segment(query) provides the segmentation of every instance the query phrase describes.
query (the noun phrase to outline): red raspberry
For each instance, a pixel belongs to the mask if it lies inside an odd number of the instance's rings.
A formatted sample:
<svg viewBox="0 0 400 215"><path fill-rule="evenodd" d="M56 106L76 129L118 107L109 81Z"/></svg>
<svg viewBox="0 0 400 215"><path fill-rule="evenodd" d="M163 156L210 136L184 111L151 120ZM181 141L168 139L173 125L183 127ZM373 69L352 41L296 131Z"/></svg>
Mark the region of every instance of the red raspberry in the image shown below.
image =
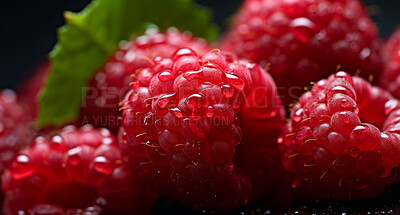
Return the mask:
<svg viewBox="0 0 400 215"><path fill-rule="evenodd" d="M295 176L291 187L297 188L298 193L313 198L331 198L343 200L349 200L369 197L381 194L387 186L394 182L397 174L395 171L400 163L400 113L399 102L392 97L389 93L380 88L371 86L368 82L358 77L352 77L344 72L338 72L327 79L317 82L311 91L307 92L300 97L299 103L295 105L283 136L280 140L281 154L285 168Z"/></svg>
<svg viewBox="0 0 400 215"><path fill-rule="evenodd" d="M382 73L380 81L380 86L386 89L396 97L400 98L400 59L400 28L392 35L384 45L382 49Z"/></svg>
<svg viewBox="0 0 400 215"><path fill-rule="evenodd" d="M28 113L34 118L36 118L39 109L38 102L38 98L42 89L44 86L46 82L46 80L51 68L51 63L47 60L39 66L34 72L32 76L28 80L23 82L20 86L20 88L18 92L20 96L22 102L24 102L29 108Z"/></svg>
<svg viewBox="0 0 400 215"><path fill-rule="evenodd" d="M28 113L27 109L18 99L16 95L13 91L9 90L4 90L0 92L0 173L1 175L9 162L20 149L28 145L32 140L35 134L34 126L32 117Z"/></svg>
<svg viewBox="0 0 400 215"><path fill-rule="evenodd" d="M135 40L128 42L122 43L116 53L108 59L104 67L100 69L90 83L90 88L88 89L86 101L83 105L81 111L81 117L80 121L84 124L91 124L97 127L105 127L116 133L118 129L119 119L118 120L119 112L119 102L123 100L126 92L130 89L129 84L132 80L130 76L136 72L137 73L142 69L149 67L153 58L158 56L163 57L170 57L178 48L185 47L189 47L198 53L203 54L210 50L206 41L196 38L189 34L179 32L176 28L171 28L163 33L159 33L155 28L150 28L145 35L139 37ZM144 80L148 77L149 73L141 72Z"/></svg>
<svg viewBox="0 0 400 215"><path fill-rule="evenodd" d="M264 66L270 64L270 73L275 79L286 104L293 103L303 91L303 87L308 86L310 82L326 77L340 65L344 71L345 70L353 74L359 71L363 77L367 77L371 74L377 75L380 62L378 54L379 44L376 27L368 15L362 3L357 0L249 0L245 1L236 17L230 31L222 41L221 48L228 51L232 51L243 57L253 60Z"/></svg>
<svg viewBox="0 0 400 215"><path fill-rule="evenodd" d="M89 125L78 129L72 126L67 126L54 136L50 138L38 137L31 146L21 151L12 162L3 177L3 190L6 196L4 207L4 214L8 215L15 214L33 214L42 215L51 213L59 215L68 214L129 214L136 213L140 214L150 212L154 199L152 191L147 185L145 181L133 174L123 159L115 138L107 129L96 130Z"/></svg>
<svg viewBox="0 0 400 215"><path fill-rule="evenodd" d="M227 53L211 52L200 57L188 47L179 50L170 58L154 58L154 65L150 68L142 70L135 75L132 90L128 92L123 104L122 129L120 133L120 141L125 149L130 152L134 167L157 178L161 185L167 187L167 194L178 198L187 205L196 209L223 211L242 206L251 198L263 192L279 179L281 170L276 141L273 141L282 122L283 111L280 105L275 85L271 77L257 65L246 61L237 60L235 56Z"/></svg>

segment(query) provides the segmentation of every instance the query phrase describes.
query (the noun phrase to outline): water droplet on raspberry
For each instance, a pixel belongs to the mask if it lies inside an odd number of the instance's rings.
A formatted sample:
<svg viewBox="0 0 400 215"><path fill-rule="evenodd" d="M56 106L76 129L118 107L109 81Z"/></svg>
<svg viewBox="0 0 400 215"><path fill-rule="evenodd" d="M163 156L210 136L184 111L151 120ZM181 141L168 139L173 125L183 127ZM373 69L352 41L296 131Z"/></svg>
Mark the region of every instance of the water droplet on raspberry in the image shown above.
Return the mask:
<svg viewBox="0 0 400 215"><path fill-rule="evenodd" d="M184 77L182 73L181 75L176 78L173 85L173 88L177 95L181 98L198 92L198 89L200 85L200 80L197 79L189 80Z"/></svg>
<svg viewBox="0 0 400 215"><path fill-rule="evenodd" d="M12 163L10 168L10 172L13 178L17 180L31 176L35 171L36 171L34 166L32 163L30 158L26 155L20 154L22 155L18 155Z"/></svg>
<svg viewBox="0 0 400 215"><path fill-rule="evenodd" d="M209 106L206 111L206 116L210 118L214 116L214 111L212 106Z"/></svg>
<svg viewBox="0 0 400 215"><path fill-rule="evenodd" d="M233 97L235 90L229 85L223 85L222 87L221 85L222 92L226 98L230 98Z"/></svg>
<svg viewBox="0 0 400 215"><path fill-rule="evenodd" d="M62 151L64 149L63 140L61 136L57 135L51 138L50 145L51 148L58 151Z"/></svg>
<svg viewBox="0 0 400 215"><path fill-rule="evenodd" d="M82 150L82 149L80 146L69 150L67 153L68 156L67 160L68 164L72 165L73 166L77 166L81 160L80 155L80 154Z"/></svg>
<svg viewBox="0 0 400 215"><path fill-rule="evenodd" d="M359 125L355 127L352 131L350 135L350 143L351 145L356 147L363 151L366 150L371 150L375 149L378 144L379 144L381 135L379 129L374 126L370 124L364 123L366 124Z"/></svg>
<svg viewBox="0 0 400 215"><path fill-rule="evenodd" d="M343 108L347 108L352 106L350 102L348 100L344 99L343 99L339 102L341 102L341 105Z"/></svg>
<svg viewBox="0 0 400 215"><path fill-rule="evenodd" d="M202 70L198 70L200 71L189 71L184 73L183 76L184 77L188 80L190 81L196 79L201 79L203 77L203 73Z"/></svg>
<svg viewBox="0 0 400 215"><path fill-rule="evenodd" d="M111 138L110 138L106 137L108 138L103 138L102 143L102 144L106 145L110 145L114 143L114 140Z"/></svg>
<svg viewBox="0 0 400 215"><path fill-rule="evenodd" d="M227 79L229 84L236 88L236 89L240 90L240 91L244 89L245 85L245 83L242 78L239 77L235 75L229 74L227 72L226 77Z"/></svg>
<svg viewBox="0 0 400 215"><path fill-rule="evenodd" d="M333 113L341 111L348 111L357 112L356 115L358 112L358 107L355 101L350 97L341 93L337 93L330 97L328 101L328 106L331 113Z"/></svg>
<svg viewBox="0 0 400 215"><path fill-rule="evenodd" d="M181 57L175 61L173 68L173 71L177 73L178 74L184 73L188 71L196 71L200 70L201 65L200 64L199 58L196 56L183 56Z"/></svg>
<svg viewBox="0 0 400 215"><path fill-rule="evenodd" d="M103 174L108 175L112 173L114 169L113 166L107 158L103 156L99 156L94 159L94 161L93 168L98 172Z"/></svg>
<svg viewBox="0 0 400 215"><path fill-rule="evenodd" d="M174 76L172 75L170 71L165 71L158 74L158 76L159 80L163 82L166 82L174 80Z"/></svg>
<svg viewBox="0 0 400 215"><path fill-rule="evenodd" d="M160 96L160 97L157 102L157 104L159 108L163 109L170 103L173 98L174 95L172 94L168 94L170 95L164 95Z"/></svg>
<svg viewBox="0 0 400 215"><path fill-rule="evenodd" d="M352 112L348 111L341 111L343 112L338 112L332 115L331 122L332 129L335 131L346 135L350 133L354 127L360 124L361 122L357 115Z"/></svg>
<svg viewBox="0 0 400 215"><path fill-rule="evenodd" d="M172 114L178 118L182 118L183 116L182 111L181 113L180 109L176 108L171 108L170 110Z"/></svg>
<svg viewBox="0 0 400 215"><path fill-rule="evenodd" d="M350 147L349 150L349 154L350 156L355 158L359 156L361 151L356 147Z"/></svg>
<svg viewBox="0 0 400 215"><path fill-rule="evenodd" d="M156 64L151 69L152 73L155 74L159 73L163 71L170 70L172 69L173 62L172 59L168 58L155 57L154 61ZM172 72L170 72L174 74L176 73Z"/></svg>
<svg viewBox="0 0 400 215"><path fill-rule="evenodd" d="M315 35L316 31L316 27L314 23L309 19L304 17L300 17L300 18L295 19L290 23L290 27L294 36L301 41L301 42L306 43Z"/></svg>
<svg viewBox="0 0 400 215"><path fill-rule="evenodd" d="M227 66L227 61L223 55L221 53L217 52L212 52L205 54L201 59L203 63L206 63L206 65L209 65L215 68L226 68Z"/></svg>
<svg viewBox="0 0 400 215"><path fill-rule="evenodd" d="M340 93L346 95L350 97L355 101L356 101L356 95L355 91L353 87L349 82L344 79L333 79L332 82L330 82L326 89L328 99L332 97L334 95L338 93Z"/></svg>
<svg viewBox="0 0 400 215"><path fill-rule="evenodd" d="M334 74L333 75L334 78L340 78L346 80L348 83L353 84L353 79L351 75L343 71L340 71Z"/></svg>
<svg viewBox="0 0 400 215"><path fill-rule="evenodd" d="M175 54L173 55L172 59L175 61L180 58L184 56L195 56L197 55L196 52L189 48L182 48L178 50L177 50Z"/></svg>
<svg viewBox="0 0 400 215"><path fill-rule="evenodd" d="M268 118L272 118L277 116L278 115L278 111L276 110L272 110L274 111L271 111L267 114Z"/></svg>
<svg viewBox="0 0 400 215"><path fill-rule="evenodd" d="M226 77L224 72L221 69L214 65L209 63L208 63L204 65L202 69L203 75L203 81L206 81L217 85L224 82Z"/></svg>
<svg viewBox="0 0 400 215"><path fill-rule="evenodd" d="M326 105L327 104L322 104L315 106L312 110L310 114L311 125L315 127L315 126L328 122L330 122L330 114Z"/></svg>
<svg viewBox="0 0 400 215"><path fill-rule="evenodd" d="M388 115L393 111L400 108L400 106L399 101L395 99L392 99L388 101L385 104L385 115Z"/></svg>
<svg viewBox="0 0 400 215"><path fill-rule="evenodd" d="M293 180L292 184L291 185L292 190L293 189L297 188L302 180L303 179L296 179L298 180Z"/></svg>
<svg viewBox="0 0 400 215"><path fill-rule="evenodd" d="M198 94L192 94L194 95L190 95L186 100L186 104L187 108L193 112L199 110L204 110L207 106L206 100L202 95Z"/></svg>
<svg viewBox="0 0 400 215"><path fill-rule="evenodd" d="M302 108L301 108L297 110L294 114L292 118L295 122L300 122L302 120L303 114L304 109Z"/></svg>

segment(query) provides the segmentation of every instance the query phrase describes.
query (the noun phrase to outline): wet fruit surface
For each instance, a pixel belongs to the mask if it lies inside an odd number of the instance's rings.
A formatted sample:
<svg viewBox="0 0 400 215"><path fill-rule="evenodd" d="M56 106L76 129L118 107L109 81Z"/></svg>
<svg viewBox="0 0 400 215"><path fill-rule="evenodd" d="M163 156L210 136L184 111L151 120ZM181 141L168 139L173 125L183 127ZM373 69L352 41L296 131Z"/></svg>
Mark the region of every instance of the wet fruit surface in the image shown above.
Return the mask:
<svg viewBox="0 0 400 215"><path fill-rule="evenodd" d="M214 51L201 56L190 49L180 49L170 58L155 58L153 66L148 70L151 75L150 82L144 82L141 73L135 74L133 88L126 96L123 105L122 129L120 133L121 143L126 150L131 152L131 157L137 168L158 179L161 186L167 187L167 195L175 197L190 207L200 209L221 211L233 209L245 204L253 197L263 192L279 180L281 169L276 142L270 139L261 140L264 136L277 137L283 114L273 80L258 65L237 59L229 53ZM271 178L269 172L276 172Z"/></svg>
<svg viewBox="0 0 400 215"><path fill-rule="evenodd" d="M306 196L312 199L330 198L342 200L351 200L376 196L384 192L384 189L397 181L396 168L400 162L400 158L397 154L400 148L399 135L397 131L399 112L398 102L389 94L380 88L372 86L366 81L358 77L352 77L344 72L338 72L327 79L317 82L311 90L302 95L298 103L293 107L291 117L283 134L282 141L280 145L283 162L287 170L293 174L292 186L300 196Z"/></svg>

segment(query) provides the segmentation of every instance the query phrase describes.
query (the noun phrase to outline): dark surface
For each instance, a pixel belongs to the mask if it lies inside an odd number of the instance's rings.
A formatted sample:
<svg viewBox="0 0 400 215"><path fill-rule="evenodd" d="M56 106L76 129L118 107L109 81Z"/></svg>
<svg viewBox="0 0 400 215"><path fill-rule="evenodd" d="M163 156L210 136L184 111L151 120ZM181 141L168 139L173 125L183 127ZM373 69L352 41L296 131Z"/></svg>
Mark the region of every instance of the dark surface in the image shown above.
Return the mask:
<svg viewBox="0 0 400 215"><path fill-rule="evenodd" d="M0 88L13 88L22 80L27 77L29 71L43 61L56 42L56 29L63 24L63 19L62 15L64 10L78 11L84 7L90 0L42 0L38 1L26 0L13 0L11 1L1 1L0 6L1 10L0 15L0 27L1 31L0 36ZM400 6L399 0L363 0L369 5L376 4L380 4L380 12L378 16L373 17L378 22L382 37L388 36L400 21L400 13L398 13ZM241 0L197 0L198 3L210 7L214 12L215 21L224 29L227 25L229 16L235 11L240 4Z"/></svg>

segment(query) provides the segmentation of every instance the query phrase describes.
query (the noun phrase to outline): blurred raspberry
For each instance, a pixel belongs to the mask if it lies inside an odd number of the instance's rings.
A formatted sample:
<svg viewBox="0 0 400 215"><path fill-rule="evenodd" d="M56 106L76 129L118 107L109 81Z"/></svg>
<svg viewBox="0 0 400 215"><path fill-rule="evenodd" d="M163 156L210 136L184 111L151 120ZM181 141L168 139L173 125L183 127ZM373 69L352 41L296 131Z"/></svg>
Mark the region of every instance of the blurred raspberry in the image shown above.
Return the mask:
<svg viewBox="0 0 400 215"><path fill-rule="evenodd" d="M146 214L151 212L156 196L148 181L141 178L131 172L129 167L123 159L121 151L117 145L115 137L106 129L95 130L92 126L85 126L79 129L72 126L67 126L50 138L38 137L31 146L21 151L12 162L3 177L3 188L6 198L3 211L5 215L24 214L46 215L51 214L61 215L72 214Z"/></svg>
<svg viewBox="0 0 400 215"><path fill-rule="evenodd" d="M340 65L342 69L352 74L359 73L363 78L372 75L377 76L380 67L379 46L379 41L375 25L368 15L365 8L359 0L247 0L243 4L233 23L231 29L222 41L221 49L234 52L240 56L256 61L263 66L270 65L270 72L275 80L286 105L298 99L304 87L309 86L310 82L329 76Z"/></svg>

